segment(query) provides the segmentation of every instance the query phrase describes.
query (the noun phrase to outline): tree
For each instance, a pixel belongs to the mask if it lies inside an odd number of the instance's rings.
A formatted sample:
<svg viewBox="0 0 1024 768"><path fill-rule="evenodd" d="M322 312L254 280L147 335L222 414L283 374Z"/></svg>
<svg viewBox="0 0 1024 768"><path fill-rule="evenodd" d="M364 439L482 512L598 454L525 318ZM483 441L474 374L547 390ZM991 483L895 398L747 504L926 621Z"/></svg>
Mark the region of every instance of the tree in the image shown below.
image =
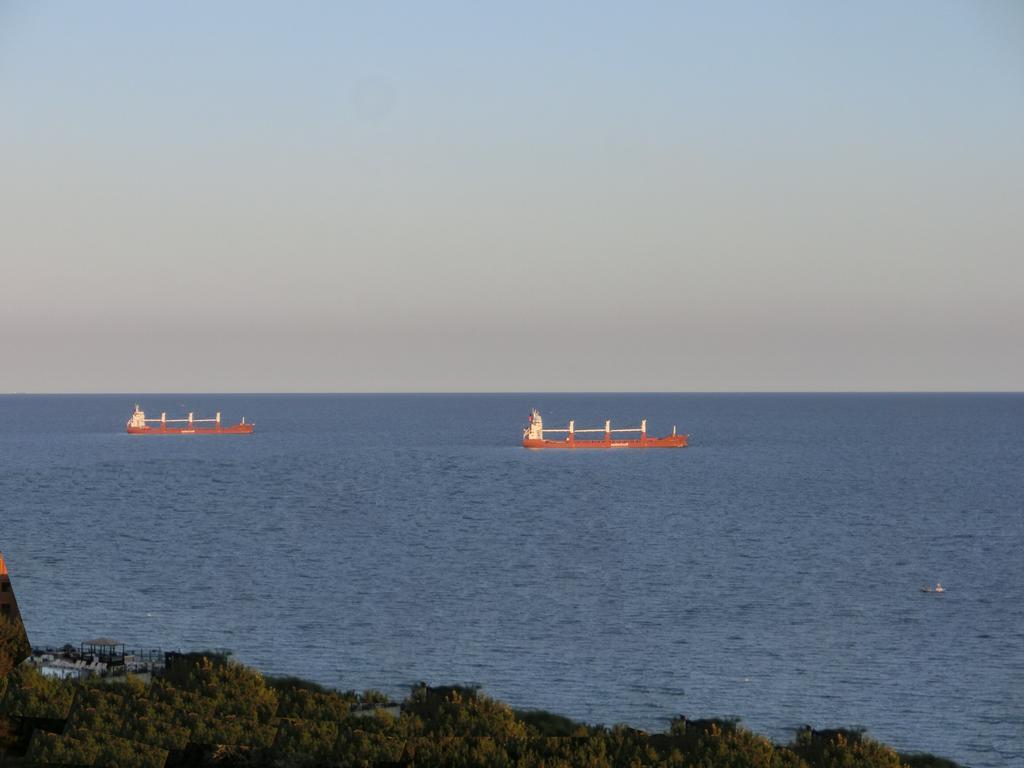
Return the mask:
<svg viewBox="0 0 1024 768"><path fill-rule="evenodd" d="M0 616L0 696L2 696L6 688L7 678L11 671L26 658L31 654L24 626L19 618L10 618L6 616Z"/></svg>

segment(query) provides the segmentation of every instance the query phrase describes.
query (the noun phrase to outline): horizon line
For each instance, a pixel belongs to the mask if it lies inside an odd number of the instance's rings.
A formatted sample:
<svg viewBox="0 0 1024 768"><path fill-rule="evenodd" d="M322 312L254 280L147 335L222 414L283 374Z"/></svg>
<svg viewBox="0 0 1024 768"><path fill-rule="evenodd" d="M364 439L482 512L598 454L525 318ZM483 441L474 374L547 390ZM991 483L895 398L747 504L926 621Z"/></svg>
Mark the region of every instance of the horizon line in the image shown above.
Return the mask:
<svg viewBox="0 0 1024 768"><path fill-rule="evenodd" d="M899 389L895 390L877 389L791 390L787 389L745 390L722 389L718 390L376 390L278 390L256 391L221 390L139 391L17 391L0 393L0 397L77 396L153 396L178 395L223 395L272 396L276 395L349 396L391 396L414 395L447 396L454 395L694 395L901 395L925 394L932 395L1002 394L1019 395L1024 394L1024 389L940 389L930 390Z"/></svg>

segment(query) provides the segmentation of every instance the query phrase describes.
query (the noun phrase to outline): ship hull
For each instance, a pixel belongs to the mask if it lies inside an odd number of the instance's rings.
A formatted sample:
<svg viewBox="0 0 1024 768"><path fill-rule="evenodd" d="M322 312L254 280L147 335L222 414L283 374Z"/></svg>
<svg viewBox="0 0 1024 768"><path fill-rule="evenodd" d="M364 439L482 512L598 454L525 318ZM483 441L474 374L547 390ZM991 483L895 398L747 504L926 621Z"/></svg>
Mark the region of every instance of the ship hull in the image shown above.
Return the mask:
<svg viewBox="0 0 1024 768"><path fill-rule="evenodd" d="M549 440L523 439L523 446L532 449L606 449L629 448L683 448L688 446L688 435L671 435L660 438L645 438L625 440L614 439L606 440L577 440L573 439L559 440Z"/></svg>
<svg viewBox="0 0 1024 768"><path fill-rule="evenodd" d="M233 426L215 427L195 427L191 429L184 427L127 427L126 432L133 435L174 435L241 434L251 434L254 430L254 424L238 424Z"/></svg>

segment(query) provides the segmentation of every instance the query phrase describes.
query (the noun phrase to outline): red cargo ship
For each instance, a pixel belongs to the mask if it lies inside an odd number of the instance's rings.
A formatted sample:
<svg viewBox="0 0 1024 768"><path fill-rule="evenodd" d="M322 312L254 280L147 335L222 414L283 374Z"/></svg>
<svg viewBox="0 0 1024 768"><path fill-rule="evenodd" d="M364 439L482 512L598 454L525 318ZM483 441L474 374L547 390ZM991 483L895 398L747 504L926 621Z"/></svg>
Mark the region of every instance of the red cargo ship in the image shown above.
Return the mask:
<svg viewBox="0 0 1024 768"><path fill-rule="evenodd" d="M646 419L641 421L641 426L637 428L618 428L613 430L610 420L605 422L604 428L586 429L576 429L574 421L570 421L567 429L548 429L544 427L542 417L538 410L533 409L523 436L523 446L527 448L553 448L568 449L591 448L679 448L686 447L688 443L688 434L677 434L675 426L671 435L658 438L651 438L646 435ZM603 439L593 440L577 440L576 435L580 433L603 433ZM565 440L548 440L544 438L545 432L556 433L567 433ZM639 432L639 438L627 439L615 438L612 433Z"/></svg>
<svg viewBox="0 0 1024 768"><path fill-rule="evenodd" d="M245 418L238 424L227 426L221 426L221 412L217 412L215 418L205 419L195 419L192 412L188 414L188 418L176 419L167 419L166 413L162 413L160 419L147 419L144 413L136 403L135 410L126 426L127 434L248 434L253 432L254 424L245 422ZM211 427L195 426L199 424L210 424L215 425ZM181 424L184 426L167 426L170 424Z"/></svg>

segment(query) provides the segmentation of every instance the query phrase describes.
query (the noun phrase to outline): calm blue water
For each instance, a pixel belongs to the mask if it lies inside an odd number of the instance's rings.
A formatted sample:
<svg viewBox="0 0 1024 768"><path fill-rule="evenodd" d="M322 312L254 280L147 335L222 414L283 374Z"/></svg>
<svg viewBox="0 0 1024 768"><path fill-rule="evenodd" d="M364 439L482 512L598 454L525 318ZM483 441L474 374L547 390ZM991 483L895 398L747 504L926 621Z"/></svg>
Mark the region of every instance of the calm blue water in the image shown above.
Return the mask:
<svg viewBox="0 0 1024 768"><path fill-rule="evenodd" d="M255 419L258 432L250 437L130 437L122 433L135 396L0 396L0 543L34 644L61 644L109 634L134 646L225 647L267 672L301 674L341 688L377 687L400 696L411 682L473 682L514 705L546 708L588 721L662 728L670 715L735 715L757 731L785 740L796 725L858 725L899 748L933 751L975 766L1024 765L1024 395L686 395L180 396L138 397L150 414L223 411L226 420ZM521 425L534 404L551 425L649 421L651 434L688 430L693 447L682 451L530 452L518 447ZM944 596L921 594L920 586L940 580L949 590Z"/></svg>

